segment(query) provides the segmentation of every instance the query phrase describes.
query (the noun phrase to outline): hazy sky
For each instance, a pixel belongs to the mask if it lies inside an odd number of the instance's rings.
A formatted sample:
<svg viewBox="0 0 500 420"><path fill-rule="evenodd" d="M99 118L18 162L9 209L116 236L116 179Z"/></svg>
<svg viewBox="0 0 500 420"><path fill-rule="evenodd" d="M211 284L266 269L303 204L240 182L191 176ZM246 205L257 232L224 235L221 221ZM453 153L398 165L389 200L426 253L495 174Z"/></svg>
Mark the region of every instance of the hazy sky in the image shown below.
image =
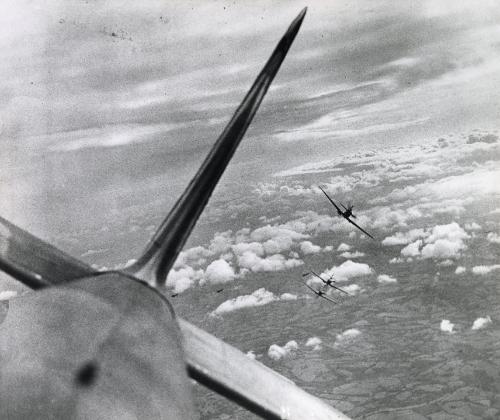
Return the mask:
<svg viewBox="0 0 500 420"><path fill-rule="evenodd" d="M301 31L237 155L231 172L234 176L257 172L265 173L347 149L363 149L391 143L413 141L475 128L496 129L498 120L500 77L500 10L495 1L468 2L458 1L274 1L231 2L227 1L61 1L39 3L34 1L3 1L0 6L1 55L0 106L2 152L0 174L2 196L9 197L0 208L2 213L21 222L30 218L26 214L57 211L56 207L100 199L111 191L144 193L161 182L163 191L176 197L224 126L290 21L306 4L309 9Z"/></svg>

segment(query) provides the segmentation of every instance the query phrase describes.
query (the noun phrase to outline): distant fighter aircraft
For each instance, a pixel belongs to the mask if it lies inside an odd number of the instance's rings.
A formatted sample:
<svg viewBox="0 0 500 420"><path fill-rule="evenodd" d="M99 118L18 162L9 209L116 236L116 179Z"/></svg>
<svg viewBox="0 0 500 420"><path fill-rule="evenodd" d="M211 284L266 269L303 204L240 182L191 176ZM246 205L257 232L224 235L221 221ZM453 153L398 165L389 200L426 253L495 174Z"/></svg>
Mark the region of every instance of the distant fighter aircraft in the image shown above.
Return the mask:
<svg viewBox="0 0 500 420"><path fill-rule="evenodd" d="M302 276L306 276L310 274L311 274L319 279L324 283L324 287L328 287L328 286L337 290L350 296L350 294L344 290L334 285L335 281L332 276L327 280L324 279L318 274L312 270L311 271L310 273L306 273Z"/></svg>
<svg viewBox="0 0 500 420"><path fill-rule="evenodd" d="M311 290L312 292L318 296L335 304L338 303L338 302L329 297L323 290L317 290L310 286L305 282L301 281L301 283Z"/></svg>
<svg viewBox="0 0 500 420"><path fill-rule="evenodd" d="M102 418L107 419L137 418L186 420L196 418L188 376L258 415L268 419L348 419L343 414L297 387L294 383L222 341L176 316L168 299L148 284L162 285L213 191L253 118L297 33L305 14L305 8L292 23L193 179L163 222L136 263L124 270L101 272L41 240L0 217L0 269L36 291L11 299L0 314L0 397L1 417L11 419L43 418L60 419Z"/></svg>
<svg viewBox="0 0 500 420"><path fill-rule="evenodd" d="M371 238L374 239L374 237L367 232L354 222L349 218L351 217L356 218L356 217L352 212L353 206L351 205L347 207L343 205L343 204L339 202L339 203L345 210L346 211L342 211L321 187L319 186L320 190L324 193L327 198L335 208L337 211L338 215L344 217L345 219L356 227L365 234Z"/></svg>

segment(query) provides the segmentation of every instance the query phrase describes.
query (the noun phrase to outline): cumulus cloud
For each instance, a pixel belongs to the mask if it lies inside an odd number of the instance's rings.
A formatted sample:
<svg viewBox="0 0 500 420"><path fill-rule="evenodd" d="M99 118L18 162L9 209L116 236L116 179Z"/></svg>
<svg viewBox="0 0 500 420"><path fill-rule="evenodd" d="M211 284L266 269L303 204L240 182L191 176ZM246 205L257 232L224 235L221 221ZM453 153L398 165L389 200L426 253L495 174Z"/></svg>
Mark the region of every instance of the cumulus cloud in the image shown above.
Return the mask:
<svg viewBox="0 0 500 420"><path fill-rule="evenodd" d="M454 325L456 324L451 323L449 320L443 319L440 324L440 327L441 331L451 333L453 333Z"/></svg>
<svg viewBox="0 0 500 420"><path fill-rule="evenodd" d="M271 345L268 350L268 356L273 360L277 361L292 354L298 349L298 345L295 340L291 340L282 347L276 344Z"/></svg>
<svg viewBox="0 0 500 420"><path fill-rule="evenodd" d="M305 344L306 347L312 347L313 352L314 351L317 351L321 349L322 340L318 337L309 337Z"/></svg>
<svg viewBox="0 0 500 420"><path fill-rule="evenodd" d="M173 288L174 293L181 293L186 290L192 286L198 281L203 280L204 271L200 269L195 271L192 267L188 266L177 270L173 269L169 271L166 281L166 285Z"/></svg>
<svg viewBox="0 0 500 420"><path fill-rule="evenodd" d="M391 236L387 237L382 241L382 245L388 246L399 245L405 245L411 243L417 239L422 238L429 235L423 229L413 229L405 233L399 232Z"/></svg>
<svg viewBox="0 0 500 420"><path fill-rule="evenodd" d="M287 301L290 300L296 300L297 296L289 293L285 293L280 296L268 291L264 288L260 288L249 295L242 295L224 302L218 306L215 310L210 313L213 316L231 312L241 309L246 308L266 305L272 302L283 300Z"/></svg>
<svg viewBox="0 0 500 420"><path fill-rule="evenodd" d="M255 355L254 351L251 350L247 352L246 355L248 357L253 360L257 359L256 358L256 353Z"/></svg>
<svg viewBox="0 0 500 420"><path fill-rule="evenodd" d="M401 250L401 255L407 257L411 257L420 255L420 248L422 244L422 240L420 239L408 245Z"/></svg>
<svg viewBox="0 0 500 420"><path fill-rule="evenodd" d="M348 244L342 243L338 246L337 251L341 252L339 251L349 251L351 248Z"/></svg>
<svg viewBox="0 0 500 420"><path fill-rule="evenodd" d="M353 341L361 334L361 331L355 328L353 328L345 331L341 333L336 335L336 340L334 346L339 346L351 343Z"/></svg>
<svg viewBox="0 0 500 420"><path fill-rule="evenodd" d="M472 269L473 274L478 275L485 275L491 272L492 271L500 269L500 264L496 264L494 265L486 265L474 266Z"/></svg>
<svg viewBox="0 0 500 420"><path fill-rule="evenodd" d="M214 284L221 283L226 283L234 280L236 276L233 268L225 259L219 259L214 261L208 265L205 271L205 280L210 283Z"/></svg>
<svg viewBox="0 0 500 420"><path fill-rule="evenodd" d="M480 317L475 320L471 328L473 330L477 330L485 327L492 322L490 315L485 317Z"/></svg>
<svg viewBox="0 0 500 420"><path fill-rule="evenodd" d="M7 290L5 291L1 291L0 294L0 301L8 300L13 298L17 296L19 292Z"/></svg>
<svg viewBox="0 0 500 420"><path fill-rule="evenodd" d="M300 248L303 254L307 255L317 253L321 251L321 247L312 243L313 242L308 241L304 241L300 243Z"/></svg>
<svg viewBox="0 0 500 420"><path fill-rule="evenodd" d="M483 228L478 224L475 222L471 222L473 223L466 223L464 226L465 230L475 231L480 230Z"/></svg>
<svg viewBox="0 0 500 420"><path fill-rule="evenodd" d="M303 264L303 260L292 258L287 260L282 254L276 254L263 258L250 251L245 251L242 256L238 256L238 263L240 267L245 268L254 272L279 271L299 266Z"/></svg>
<svg viewBox="0 0 500 420"><path fill-rule="evenodd" d="M459 257L461 252L467 248L463 240L470 238L470 235L455 222L445 225L438 225L432 228L432 230L426 232L424 239L419 239L409 244L401 250L401 256L414 257L419 256L423 258L450 259L455 259Z"/></svg>
<svg viewBox="0 0 500 420"><path fill-rule="evenodd" d="M328 278L332 276L339 281L347 281L351 278L355 277L368 275L372 273L371 269L368 264L362 263L357 263L350 260L347 260L339 266L335 266L323 273L322 272L322 276Z"/></svg>
<svg viewBox="0 0 500 420"><path fill-rule="evenodd" d="M459 275L464 273L466 272L466 268L462 266L457 266L456 271L455 269L455 274Z"/></svg>
<svg viewBox="0 0 500 420"><path fill-rule="evenodd" d="M487 236L487 240L492 243L500 244L500 235L497 235L499 234L493 232L489 232Z"/></svg>
<svg viewBox="0 0 500 420"><path fill-rule="evenodd" d="M377 281L380 283L384 284L397 283L397 279L388 275L384 274L382 274L377 277Z"/></svg>
<svg viewBox="0 0 500 420"><path fill-rule="evenodd" d="M354 295L361 291L361 289L359 285L355 284L353 284L343 287L342 288L343 290L352 295Z"/></svg>
<svg viewBox="0 0 500 420"><path fill-rule="evenodd" d="M341 253L340 256L347 259L352 259L359 258L364 256L366 255L362 252L357 251L353 252L346 251L346 252Z"/></svg>

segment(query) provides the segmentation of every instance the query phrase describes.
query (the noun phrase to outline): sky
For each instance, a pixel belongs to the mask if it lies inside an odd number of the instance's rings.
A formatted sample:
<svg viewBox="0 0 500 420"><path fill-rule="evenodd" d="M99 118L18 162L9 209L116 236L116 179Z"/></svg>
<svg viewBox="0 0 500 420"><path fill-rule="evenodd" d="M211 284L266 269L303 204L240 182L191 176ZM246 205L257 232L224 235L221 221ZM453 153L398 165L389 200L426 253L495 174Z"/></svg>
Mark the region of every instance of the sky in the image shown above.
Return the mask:
<svg viewBox="0 0 500 420"><path fill-rule="evenodd" d="M172 205L223 128L290 21L306 4L309 10L301 31L223 181L262 177L294 165L344 152L426 140L449 132L496 128L500 77L500 12L494 1L474 2L437 1L409 2L299 2L149 1L144 3L115 1L51 1L42 5L29 1L4 1L1 6L0 137L4 149L0 163L2 203L1 214L39 234L50 234L58 224L72 224L128 206L165 197L165 208Z"/></svg>

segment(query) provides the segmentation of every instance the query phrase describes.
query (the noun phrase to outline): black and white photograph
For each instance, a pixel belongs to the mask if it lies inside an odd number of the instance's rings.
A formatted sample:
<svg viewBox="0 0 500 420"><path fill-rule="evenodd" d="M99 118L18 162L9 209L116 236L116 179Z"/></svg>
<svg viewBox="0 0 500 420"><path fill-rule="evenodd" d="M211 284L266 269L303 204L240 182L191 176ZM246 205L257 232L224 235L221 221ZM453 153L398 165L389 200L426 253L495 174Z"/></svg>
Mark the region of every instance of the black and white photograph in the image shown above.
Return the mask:
<svg viewBox="0 0 500 420"><path fill-rule="evenodd" d="M307 0L46 0L3 0L0 7L0 419L130 419L207 420L252 419L475 420L500 418L500 4L493 0Z"/></svg>

